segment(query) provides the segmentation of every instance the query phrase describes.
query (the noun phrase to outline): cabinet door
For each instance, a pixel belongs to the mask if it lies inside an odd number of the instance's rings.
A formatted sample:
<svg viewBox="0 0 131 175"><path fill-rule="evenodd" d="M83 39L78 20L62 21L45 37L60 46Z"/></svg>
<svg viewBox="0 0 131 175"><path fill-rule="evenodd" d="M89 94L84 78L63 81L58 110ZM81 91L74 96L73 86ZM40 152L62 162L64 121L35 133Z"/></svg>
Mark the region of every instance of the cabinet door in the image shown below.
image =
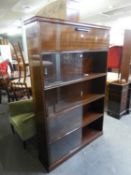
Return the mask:
<svg viewBox="0 0 131 175"><path fill-rule="evenodd" d="M60 49L63 50L90 50L107 49L108 47L108 34L106 30L95 28L87 27L73 26L65 25L61 25L59 29L60 33Z"/></svg>
<svg viewBox="0 0 131 175"><path fill-rule="evenodd" d="M48 118L47 120L47 124L48 136L49 143L53 143L52 142L57 140L69 134L75 130L81 127L82 125L83 109L83 108L81 105L80 107L70 110L66 112L62 112L55 116L55 114L52 118Z"/></svg>
<svg viewBox="0 0 131 175"><path fill-rule="evenodd" d="M58 50L59 43L58 40L57 24L49 23L40 23L40 33L41 51L45 52L46 50L46 52L50 51L54 51Z"/></svg>

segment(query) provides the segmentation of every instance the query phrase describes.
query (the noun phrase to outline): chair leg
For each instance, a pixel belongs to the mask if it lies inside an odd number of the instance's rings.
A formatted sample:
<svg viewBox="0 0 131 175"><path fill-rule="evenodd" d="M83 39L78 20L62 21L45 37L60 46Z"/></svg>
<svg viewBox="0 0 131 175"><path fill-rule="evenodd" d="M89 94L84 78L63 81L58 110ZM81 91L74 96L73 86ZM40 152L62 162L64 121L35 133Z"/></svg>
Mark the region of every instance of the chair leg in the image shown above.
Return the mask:
<svg viewBox="0 0 131 175"><path fill-rule="evenodd" d="M8 100L8 102L11 102L9 92L7 92Z"/></svg>
<svg viewBox="0 0 131 175"><path fill-rule="evenodd" d="M2 100L2 94L0 89L0 105Z"/></svg>
<svg viewBox="0 0 131 175"><path fill-rule="evenodd" d="M15 133L14 128L11 124L10 126L11 126L12 133L14 134Z"/></svg>
<svg viewBox="0 0 131 175"><path fill-rule="evenodd" d="M23 141L23 148L26 149L27 148L27 144L26 141Z"/></svg>

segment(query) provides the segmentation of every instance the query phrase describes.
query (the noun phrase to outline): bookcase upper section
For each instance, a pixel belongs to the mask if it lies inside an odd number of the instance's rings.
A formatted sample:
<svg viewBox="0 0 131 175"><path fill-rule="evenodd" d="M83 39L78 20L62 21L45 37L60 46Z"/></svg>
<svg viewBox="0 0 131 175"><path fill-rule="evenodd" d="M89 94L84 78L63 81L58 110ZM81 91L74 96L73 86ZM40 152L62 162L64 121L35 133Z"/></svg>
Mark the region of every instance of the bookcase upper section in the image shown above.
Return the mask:
<svg viewBox="0 0 131 175"><path fill-rule="evenodd" d="M37 44L39 41L40 49L40 54L44 51L48 52L55 51L59 51L86 50L90 51L99 50L107 50L108 48L109 33L106 31L110 28L88 24L74 23L61 20L47 19L45 18L35 17L25 22L27 30L30 30L30 40L31 44L33 47L34 52L36 51L38 46ZM31 25L32 27L29 26Z"/></svg>

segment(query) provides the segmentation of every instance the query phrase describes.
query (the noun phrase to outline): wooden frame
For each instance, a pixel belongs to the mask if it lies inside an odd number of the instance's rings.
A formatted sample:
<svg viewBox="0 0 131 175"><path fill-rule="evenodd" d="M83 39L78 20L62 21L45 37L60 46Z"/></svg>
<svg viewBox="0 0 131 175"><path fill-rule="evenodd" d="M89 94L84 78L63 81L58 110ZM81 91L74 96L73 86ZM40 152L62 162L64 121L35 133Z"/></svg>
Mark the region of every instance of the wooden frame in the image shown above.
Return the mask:
<svg viewBox="0 0 131 175"><path fill-rule="evenodd" d="M109 28L87 24L75 23L67 21L42 18L43 17L35 17L25 22L26 26L26 30L31 74L32 90L38 129L39 157L42 163L49 172L67 159L99 136L103 134L103 122L104 102L107 66L107 56L109 36Z"/></svg>

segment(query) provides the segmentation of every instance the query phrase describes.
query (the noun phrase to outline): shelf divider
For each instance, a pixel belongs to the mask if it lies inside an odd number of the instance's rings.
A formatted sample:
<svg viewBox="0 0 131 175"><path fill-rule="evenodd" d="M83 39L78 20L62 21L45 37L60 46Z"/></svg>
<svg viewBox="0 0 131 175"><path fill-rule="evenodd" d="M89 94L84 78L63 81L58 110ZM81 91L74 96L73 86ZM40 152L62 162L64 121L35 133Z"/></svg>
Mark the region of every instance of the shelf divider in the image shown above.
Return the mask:
<svg viewBox="0 0 131 175"><path fill-rule="evenodd" d="M64 108L63 109L59 111L54 114L50 114L50 117L47 118L47 120L54 117L59 117L60 114L67 112L81 106L88 104L97 100L105 97L105 94L90 94L86 95L83 99L76 102L69 103L71 104L69 105L64 104Z"/></svg>
<svg viewBox="0 0 131 175"><path fill-rule="evenodd" d="M95 112L97 113L93 112L91 112L87 114L83 117L82 122L82 124L77 126L73 129L71 131L67 131L66 133L66 131L62 131L59 136L55 138L51 141L48 143L51 144L57 141L70 134L79 129L84 127L98 119L103 116L103 113L99 113Z"/></svg>
<svg viewBox="0 0 131 175"><path fill-rule="evenodd" d="M106 73L91 73L87 76L86 74L86 76L82 76L79 78L67 81L58 81L57 83L57 81L53 83L51 83L48 85L46 85L44 90L48 90L61 87L77 83L86 81L102 77L106 76Z"/></svg>

